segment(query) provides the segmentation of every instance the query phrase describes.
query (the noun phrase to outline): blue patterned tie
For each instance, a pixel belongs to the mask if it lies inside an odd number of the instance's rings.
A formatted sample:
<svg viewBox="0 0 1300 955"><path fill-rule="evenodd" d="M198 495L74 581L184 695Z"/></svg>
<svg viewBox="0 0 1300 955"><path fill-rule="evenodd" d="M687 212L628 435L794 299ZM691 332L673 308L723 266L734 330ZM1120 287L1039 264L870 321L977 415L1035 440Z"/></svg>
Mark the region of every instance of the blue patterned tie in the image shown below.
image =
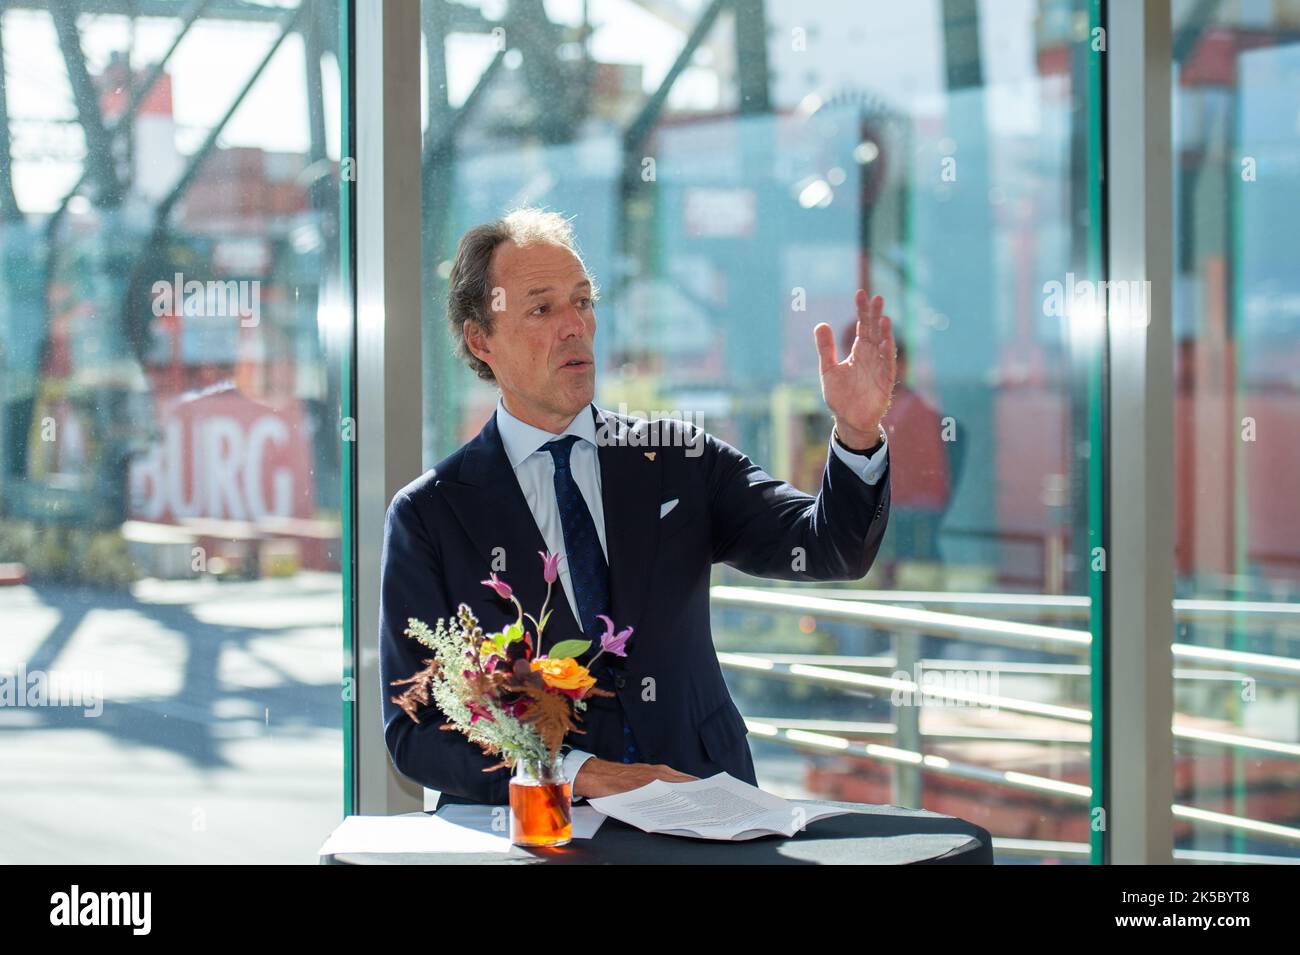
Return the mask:
<svg viewBox="0 0 1300 955"><path fill-rule="evenodd" d="M591 655L595 653L603 626L597 618L598 614L609 615L608 567L592 516L570 470L570 451L579 439L578 435L566 435L543 446L550 453L555 464L554 489L561 520L565 549L565 556L576 603L575 612L586 637L593 641ZM624 751L622 759L624 763L640 762L640 755L625 714L623 714ZM612 666L605 664L605 673L612 679L615 674Z"/></svg>

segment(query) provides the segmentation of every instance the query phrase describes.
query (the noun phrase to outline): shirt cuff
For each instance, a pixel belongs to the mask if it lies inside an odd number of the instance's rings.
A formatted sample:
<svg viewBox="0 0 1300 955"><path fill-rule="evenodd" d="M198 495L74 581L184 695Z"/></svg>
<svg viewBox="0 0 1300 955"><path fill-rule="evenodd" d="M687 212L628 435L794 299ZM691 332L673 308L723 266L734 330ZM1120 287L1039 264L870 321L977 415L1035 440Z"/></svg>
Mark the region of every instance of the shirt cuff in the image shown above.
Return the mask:
<svg viewBox="0 0 1300 955"><path fill-rule="evenodd" d="M885 469L888 449L887 436L884 429L880 427L879 432L882 447L870 455L854 453L843 448L834 440L833 433L830 442L832 452L868 485L876 485Z"/></svg>
<svg viewBox="0 0 1300 955"><path fill-rule="evenodd" d="M593 758L594 754L576 749L572 749L564 756L562 765L565 777L571 785L571 789L580 768L587 760ZM584 798L573 794L570 800L575 801Z"/></svg>

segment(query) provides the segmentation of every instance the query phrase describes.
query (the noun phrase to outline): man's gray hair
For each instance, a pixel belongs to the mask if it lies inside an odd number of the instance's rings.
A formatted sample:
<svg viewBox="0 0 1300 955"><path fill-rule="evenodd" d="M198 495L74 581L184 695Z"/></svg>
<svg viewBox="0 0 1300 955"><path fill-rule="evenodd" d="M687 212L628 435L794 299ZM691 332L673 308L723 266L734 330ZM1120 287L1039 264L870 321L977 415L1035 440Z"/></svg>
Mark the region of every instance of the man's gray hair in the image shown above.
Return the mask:
<svg viewBox="0 0 1300 955"><path fill-rule="evenodd" d="M490 300L489 274L491 258L498 246L509 240L521 247L541 242L564 246L581 260L571 223L558 213L536 208L521 208L513 211L497 220L471 228L461 237L449 273L447 316L456 351L481 380L495 381L491 368L469 350L464 337L464 327L467 321L476 321L487 336L493 332L493 319Z"/></svg>

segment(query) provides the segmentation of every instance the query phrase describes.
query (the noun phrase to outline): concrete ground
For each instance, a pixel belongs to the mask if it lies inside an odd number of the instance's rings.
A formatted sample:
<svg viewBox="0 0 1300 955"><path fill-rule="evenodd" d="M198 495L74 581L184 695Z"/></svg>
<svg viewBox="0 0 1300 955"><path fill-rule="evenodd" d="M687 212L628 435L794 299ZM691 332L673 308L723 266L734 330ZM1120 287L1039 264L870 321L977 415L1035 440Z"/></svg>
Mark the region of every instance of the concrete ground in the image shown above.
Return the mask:
<svg viewBox="0 0 1300 955"><path fill-rule="evenodd" d="M77 706L0 703L0 863L313 863L318 846L342 816L342 600L339 574L303 573L293 578L224 583L213 580L139 582L128 595L45 585L0 589L0 680L24 673L30 689L35 671L82 693Z"/></svg>

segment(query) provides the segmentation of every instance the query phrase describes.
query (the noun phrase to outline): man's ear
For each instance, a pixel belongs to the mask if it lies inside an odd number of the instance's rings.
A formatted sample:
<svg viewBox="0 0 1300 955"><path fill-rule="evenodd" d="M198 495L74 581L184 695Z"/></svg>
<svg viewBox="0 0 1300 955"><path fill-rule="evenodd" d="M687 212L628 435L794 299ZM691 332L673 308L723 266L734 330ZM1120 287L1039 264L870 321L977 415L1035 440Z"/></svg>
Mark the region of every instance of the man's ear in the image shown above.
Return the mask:
<svg viewBox="0 0 1300 955"><path fill-rule="evenodd" d="M463 336L467 347L472 355L486 363L490 352L487 342L487 338L478 322L471 319L466 321L463 326Z"/></svg>

